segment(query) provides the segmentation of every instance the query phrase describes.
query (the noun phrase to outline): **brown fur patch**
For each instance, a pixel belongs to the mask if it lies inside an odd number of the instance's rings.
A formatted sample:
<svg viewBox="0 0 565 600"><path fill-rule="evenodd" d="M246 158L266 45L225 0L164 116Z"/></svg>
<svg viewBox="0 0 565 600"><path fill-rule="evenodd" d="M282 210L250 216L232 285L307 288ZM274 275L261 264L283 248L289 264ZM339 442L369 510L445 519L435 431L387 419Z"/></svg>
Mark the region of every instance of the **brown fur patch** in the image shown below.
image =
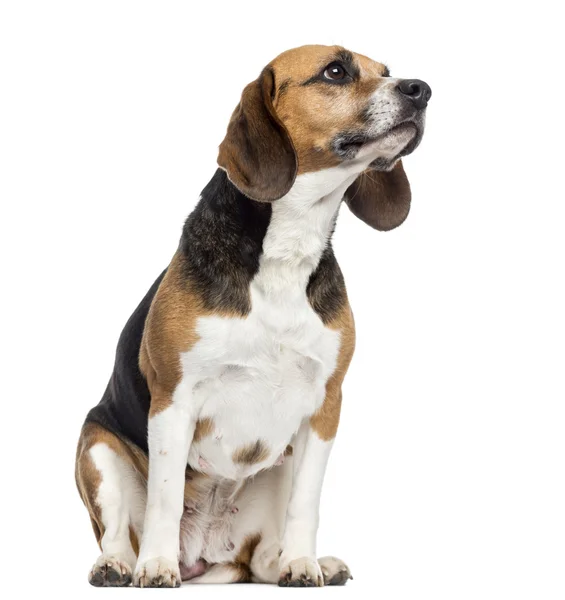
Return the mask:
<svg viewBox="0 0 565 600"><path fill-rule="evenodd" d="M85 438L85 430L91 426L86 424L81 433L77 450L75 469L75 480L80 496L88 511L95 536L99 545L104 531L101 515L101 510L96 500L101 479L100 473L96 468L93 461L88 452L91 446L87 442Z"/></svg>
<svg viewBox="0 0 565 600"><path fill-rule="evenodd" d="M198 294L191 289L189 281L183 273L181 256L178 252L173 258L153 301L146 320L141 346L139 362L141 371L146 378L151 395L150 418L165 409L171 404L174 391L182 376L180 354L186 352L200 339L195 329L198 317L221 313L206 308ZM222 316L231 317L239 315L223 312Z"/></svg>
<svg viewBox="0 0 565 600"><path fill-rule="evenodd" d="M272 104L275 83L273 71L268 65L257 80L247 85L242 93L241 100L231 117L225 138L220 145L218 159L219 166L225 169L231 181L247 196L258 201L270 201L278 199L288 192L295 180L297 169L297 161L293 145Z"/></svg>
<svg viewBox="0 0 565 600"><path fill-rule="evenodd" d="M262 539L260 534L247 535L242 544L239 552L232 564L228 565L234 570L234 583L250 583L252 580L252 574L250 566L253 555L256 548Z"/></svg>
<svg viewBox="0 0 565 600"><path fill-rule="evenodd" d="M322 440L328 441L334 438L338 428L340 415L342 396L341 386L353 355L355 344L355 329L352 311L347 302L338 315L327 327L341 332L340 346L336 368L326 385L326 395L321 407L311 418L310 423L312 428Z"/></svg>
<svg viewBox="0 0 565 600"><path fill-rule="evenodd" d="M193 443L199 442L204 438L212 434L214 427L214 422L212 418L207 417L197 421L193 438Z"/></svg>
<svg viewBox="0 0 565 600"><path fill-rule="evenodd" d="M351 185L346 192L345 199L350 209L355 215L374 228L383 231L388 231L402 224L408 215L410 209L411 195L410 185L401 161L398 161L394 168L387 172L381 172L369 169L361 174Z"/></svg>
<svg viewBox="0 0 565 600"><path fill-rule="evenodd" d="M258 441L240 447L235 450L232 456L233 462L237 464L244 464L251 465L260 463L267 459L270 453L268 448L262 440L256 440Z"/></svg>
<svg viewBox="0 0 565 600"><path fill-rule="evenodd" d="M240 550L234 562L237 565L245 565L249 567L255 550L262 538L261 534L254 534L246 536L241 546Z"/></svg>
<svg viewBox="0 0 565 600"><path fill-rule="evenodd" d="M139 543L137 535L134 530L132 526L130 524L129 529L129 536L131 545L134 552L137 557L139 554Z"/></svg>
<svg viewBox="0 0 565 600"><path fill-rule="evenodd" d="M346 85L334 85L321 82L305 86L304 83L317 75L344 50L338 46L320 46L312 45L293 49L283 53L270 63L275 73L275 82L279 82L273 104L294 145L298 161L298 174L319 170L335 166L341 162L332 149L331 142L339 133L354 131L364 127L365 111L369 104L370 96L382 82L386 67L362 55L351 53L360 77Z"/></svg>

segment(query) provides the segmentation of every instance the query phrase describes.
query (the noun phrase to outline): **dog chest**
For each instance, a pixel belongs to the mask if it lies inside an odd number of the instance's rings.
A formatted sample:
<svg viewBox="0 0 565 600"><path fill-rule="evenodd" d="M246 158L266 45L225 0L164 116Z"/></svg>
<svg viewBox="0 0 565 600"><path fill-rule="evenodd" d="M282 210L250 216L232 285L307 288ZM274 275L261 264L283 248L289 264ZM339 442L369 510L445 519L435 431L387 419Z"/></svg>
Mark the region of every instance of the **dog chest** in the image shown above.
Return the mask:
<svg viewBox="0 0 565 600"><path fill-rule="evenodd" d="M325 327L308 302L305 292L300 295L290 294L275 303L252 286L252 310L246 318L207 317L200 319L197 325L199 340L182 359L186 381L190 380L191 401L198 410L198 419L209 424L205 435L192 445L188 461L193 468L232 479L248 476L275 463L284 452L303 419L313 414L324 400L326 383L335 368L339 346L339 333Z"/></svg>

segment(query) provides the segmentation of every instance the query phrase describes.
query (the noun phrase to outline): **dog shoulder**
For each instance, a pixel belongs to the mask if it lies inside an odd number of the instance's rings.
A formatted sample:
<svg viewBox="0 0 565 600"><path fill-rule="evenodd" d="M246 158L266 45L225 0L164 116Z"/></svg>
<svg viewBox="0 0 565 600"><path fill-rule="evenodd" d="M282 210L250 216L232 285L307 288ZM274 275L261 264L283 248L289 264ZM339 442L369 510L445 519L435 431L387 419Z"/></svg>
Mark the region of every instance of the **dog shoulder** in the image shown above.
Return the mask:
<svg viewBox="0 0 565 600"><path fill-rule="evenodd" d="M177 252L173 258L154 298L146 318L140 350L139 361L141 371L148 383L150 390L157 384L171 394L181 378L180 354L191 349L198 339L196 328L197 319L207 312L199 295L194 291L189 279L183 273L182 255Z"/></svg>

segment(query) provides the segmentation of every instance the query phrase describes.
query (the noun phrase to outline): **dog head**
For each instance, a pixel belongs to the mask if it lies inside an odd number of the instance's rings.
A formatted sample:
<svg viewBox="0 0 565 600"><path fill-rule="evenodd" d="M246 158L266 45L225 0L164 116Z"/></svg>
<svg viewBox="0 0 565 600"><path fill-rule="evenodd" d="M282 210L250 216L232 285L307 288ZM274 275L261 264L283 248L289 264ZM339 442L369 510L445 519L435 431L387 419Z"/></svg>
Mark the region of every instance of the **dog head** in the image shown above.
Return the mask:
<svg viewBox="0 0 565 600"><path fill-rule="evenodd" d="M218 162L234 185L247 196L257 201L273 201L287 194L293 185L297 176L330 168L342 168L344 172L359 174L344 194L351 211L376 229L389 230L401 224L408 214L411 196L408 180L399 159L413 151L418 145L423 135L426 107L431 95L431 88L421 80L392 78L384 65L340 47L305 46L283 53L263 69L258 79L246 86L238 106L232 115L225 138L220 147Z"/></svg>

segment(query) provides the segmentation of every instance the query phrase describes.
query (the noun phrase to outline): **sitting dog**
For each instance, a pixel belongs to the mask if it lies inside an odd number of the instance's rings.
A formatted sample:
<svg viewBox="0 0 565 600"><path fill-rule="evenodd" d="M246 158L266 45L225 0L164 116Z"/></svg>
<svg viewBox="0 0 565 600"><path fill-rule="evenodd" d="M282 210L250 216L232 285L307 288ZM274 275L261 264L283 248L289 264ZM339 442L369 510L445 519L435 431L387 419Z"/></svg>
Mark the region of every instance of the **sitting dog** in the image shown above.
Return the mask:
<svg viewBox="0 0 565 600"><path fill-rule="evenodd" d="M332 557L317 558L316 547L320 495L326 466L339 421L343 381L354 351L354 323L342 275L332 249L331 238L342 199L354 214L377 230L389 230L403 223L410 208L410 188L400 158L412 152L421 140L430 88L424 81L392 78L384 65L339 47L307 46L285 52L273 61L244 90L219 149L218 168L186 222L176 254L129 319L119 339L114 370L101 402L88 413L78 444L75 478L102 552L89 575L90 584L102 586L178 587L183 579L195 582L268 582L286 586L340 585L351 576L344 562Z"/></svg>

